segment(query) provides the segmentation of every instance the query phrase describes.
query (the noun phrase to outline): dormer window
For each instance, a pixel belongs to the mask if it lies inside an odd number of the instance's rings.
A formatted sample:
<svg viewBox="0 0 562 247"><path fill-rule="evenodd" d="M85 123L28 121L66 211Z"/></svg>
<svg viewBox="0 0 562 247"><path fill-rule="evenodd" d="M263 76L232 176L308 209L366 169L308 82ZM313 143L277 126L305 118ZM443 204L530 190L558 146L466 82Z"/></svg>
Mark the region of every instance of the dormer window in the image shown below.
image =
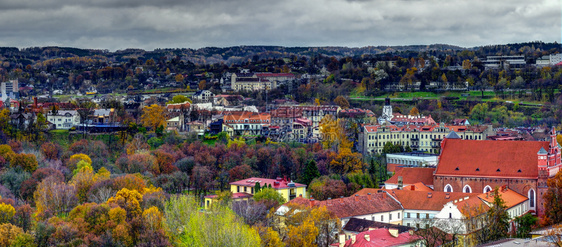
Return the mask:
<svg viewBox="0 0 562 247"><path fill-rule="evenodd" d="M456 166L455 171L458 171L459 169L459 167L457 167Z"/></svg>
<svg viewBox="0 0 562 247"><path fill-rule="evenodd" d="M516 172L521 173L523 171L520 169Z"/></svg>
<svg viewBox="0 0 562 247"><path fill-rule="evenodd" d="M480 169L478 168L476 168L476 171L480 171Z"/></svg>
<svg viewBox="0 0 562 247"><path fill-rule="evenodd" d="M495 171L500 172L501 170L499 168Z"/></svg>

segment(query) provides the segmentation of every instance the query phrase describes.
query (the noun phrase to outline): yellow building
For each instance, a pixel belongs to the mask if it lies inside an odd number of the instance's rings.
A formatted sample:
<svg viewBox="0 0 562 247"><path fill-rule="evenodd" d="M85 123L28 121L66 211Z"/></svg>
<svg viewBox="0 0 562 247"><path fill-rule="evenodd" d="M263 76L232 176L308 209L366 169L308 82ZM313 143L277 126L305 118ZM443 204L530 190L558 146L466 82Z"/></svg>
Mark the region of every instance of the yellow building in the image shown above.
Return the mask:
<svg viewBox="0 0 562 247"><path fill-rule="evenodd" d="M284 178L271 179L263 178L257 178L253 177L251 178L245 179L237 181L230 183L232 193L248 193L252 195L255 193L254 188L257 182L259 183L261 188L270 187L274 189L283 196L287 202L299 196L306 197L306 185L304 184L295 183Z"/></svg>
<svg viewBox="0 0 562 247"><path fill-rule="evenodd" d="M247 201L254 197L253 196L253 195L246 193L233 193L232 196L232 201ZM207 209L214 203L215 203L218 198L218 195L209 195L204 197L205 203L205 209Z"/></svg>

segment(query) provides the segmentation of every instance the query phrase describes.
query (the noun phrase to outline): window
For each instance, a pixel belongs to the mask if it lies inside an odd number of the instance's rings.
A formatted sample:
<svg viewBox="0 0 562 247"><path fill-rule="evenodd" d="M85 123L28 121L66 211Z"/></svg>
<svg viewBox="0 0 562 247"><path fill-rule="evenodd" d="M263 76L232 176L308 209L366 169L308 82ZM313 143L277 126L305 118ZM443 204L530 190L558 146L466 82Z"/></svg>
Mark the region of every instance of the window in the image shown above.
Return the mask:
<svg viewBox="0 0 562 247"><path fill-rule="evenodd" d="M237 186L237 192L240 192L240 186Z"/></svg>
<svg viewBox="0 0 562 247"><path fill-rule="evenodd" d="M399 220L400 218L400 213L397 214L398 218Z"/></svg>
<svg viewBox="0 0 562 247"><path fill-rule="evenodd" d="M426 214L426 219L429 219L429 214Z"/></svg>
<svg viewBox="0 0 562 247"><path fill-rule="evenodd" d="M531 191L530 189L528 193L529 203L530 207L535 207L535 192L532 188Z"/></svg>
<svg viewBox="0 0 562 247"><path fill-rule="evenodd" d="M453 189L451 185L449 184L448 184L444 187L444 191L447 192L453 192Z"/></svg>
<svg viewBox="0 0 562 247"><path fill-rule="evenodd" d="M463 189L464 193L472 193L471 187L469 185L465 185Z"/></svg>
<svg viewBox="0 0 562 247"><path fill-rule="evenodd" d="M420 212L419 214L418 212L416 218L418 218L419 220L420 216Z"/></svg>
<svg viewBox="0 0 562 247"><path fill-rule="evenodd" d="M490 192L492 190L490 186L488 185L486 186L485 187L483 191L485 193Z"/></svg>
<svg viewBox="0 0 562 247"><path fill-rule="evenodd" d="M452 213L449 213L449 218L452 218Z"/></svg>
<svg viewBox="0 0 562 247"><path fill-rule="evenodd" d="M251 188L251 194L255 193L254 192L254 188L252 186Z"/></svg>
<svg viewBox="0 0 562 247"><path fill-rule="evenodd" d="M246 188L248 188L244 186L244 192L246 192Z"/></svg>
<svg viewBox="0 0 562 247"><path fill-rule="evenodd" d="M392 214L390 212L389 217L389 221L393 220L392 219Z"/></svg>
<svg viewBox="0 0 562 247"><path fill-rule="evenodd" d="M409 213L407 213L407 218L411 218L411 214Z"/></svg>
<svg viewBox="0 0 562 247"><path fill-rule="evenodd" d="M384 216L382 214L381 216L381 222L385 221L384 220Z"/></svg>

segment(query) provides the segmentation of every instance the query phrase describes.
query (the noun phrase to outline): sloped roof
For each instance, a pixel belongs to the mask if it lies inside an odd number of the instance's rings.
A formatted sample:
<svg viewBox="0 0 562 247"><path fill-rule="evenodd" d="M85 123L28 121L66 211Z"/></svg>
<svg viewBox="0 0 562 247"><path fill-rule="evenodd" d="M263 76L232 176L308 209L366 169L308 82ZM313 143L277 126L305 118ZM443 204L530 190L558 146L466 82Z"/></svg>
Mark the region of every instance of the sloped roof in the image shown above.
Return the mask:
<svg viewBox="0 0 562 247"><path fill-rule="evenodd" d="M435 175L440 176L458 176L489 177L502 177L535 178L538 176L537 160L537 152L542 148L549 149L549 143L545 141L540 142L532 141L502 141L449 139L443 139L443 150L436 170Z"/></svg>
<svg viewBox="0 0 562 247"><path fill-rule="evenodd" d="M446 137L446 138L451 139L459 139L461 138L457 135L455 131L453 131L449 133Z"/></svg>
<svg viewBox="0 0 562 247"><path fill-rule="evenodd" d="M504 201L505 205L508 209L524 202L528 200L528 198L510 189L505 186L503 186L497 190L500 196ZM486 193L478 195L479 198L489 203L493 203L494 199L494 190L493 190Z"/></svg>
<svg viewBox="0 0 562 247"><path fill-rule="evenodd" d="M365 215L383 212L388 212L402 209L402 206L392 197L387 195L385 192L362 196L358 195L353 196L322 201L312 201L314 206L325 206L327 210L335 214L339 218L346 218L356 216ZM304 198L298 197L285 204L294 203L302 205L311 205L311 200Z"/></svg>
<svg viewBox="0 0 562 247"><path fill-rule="evenodd" d="M421 210L440 211L447 202L456 200L467 197L475 197L479 194L473 193L449 192L434 191L432 192L417 191L405 190L389 190L388 192L393 196L397 198L405 209L416 210Z"/></svg>
<svg viewBox="0 0 562 247"><path fill-rule="evenodd" d="M468 196L470 197L466 198L459 199L454 201L454 203L457 207L458 210L464 215L468 217L469 216L474 216L479 215L489 210L489 206L477 196Z"/></svg>
<svg viewBox="0 0 562 247"><path fill-rule="evenodd" d="M398 171L389 179L384 183L389 184L398 184L398 177L401 176L403 180L402 180L404 185L414 184L420 182L424 183L426 185L433 185L433 173L435 170L435 168L419 167L404 167Z"/></svg>

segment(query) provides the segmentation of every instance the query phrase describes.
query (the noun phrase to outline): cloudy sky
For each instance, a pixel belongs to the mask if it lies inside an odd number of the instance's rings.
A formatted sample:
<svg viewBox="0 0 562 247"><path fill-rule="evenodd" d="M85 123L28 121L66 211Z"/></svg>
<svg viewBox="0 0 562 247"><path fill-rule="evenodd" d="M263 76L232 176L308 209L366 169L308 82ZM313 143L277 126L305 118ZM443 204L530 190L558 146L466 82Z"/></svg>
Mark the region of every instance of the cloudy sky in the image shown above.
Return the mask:
<svg viewBox="0 0 562 247"><path fill-rule="evenodd" d="M268 45L295 46L338 46L359 47L373 45L399 45L443 43L468 47L472 46L541 40L546 42L561 41L561 0L248 0L36 0L0 0L0 46L28 47L54 45L115 50L129 48L141 48L151 50L155 48L197 48L209 46Z"/></svg>

